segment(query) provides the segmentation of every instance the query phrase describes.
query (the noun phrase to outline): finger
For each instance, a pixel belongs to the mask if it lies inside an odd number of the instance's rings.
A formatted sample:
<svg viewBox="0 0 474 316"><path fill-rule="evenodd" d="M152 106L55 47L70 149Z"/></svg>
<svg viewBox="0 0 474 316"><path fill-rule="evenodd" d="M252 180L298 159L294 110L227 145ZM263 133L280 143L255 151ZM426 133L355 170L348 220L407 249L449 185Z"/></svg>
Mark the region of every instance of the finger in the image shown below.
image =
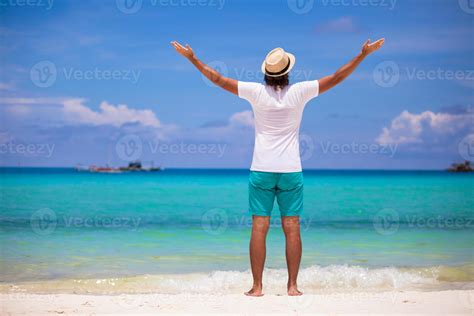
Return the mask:
<svg viewBox="0 0 474 316"><path fill-rule="evenodd" d="M190 44L186 44L186 48L189 49L190 49L192 48L188 45Z"/></svg>
<svg viewBox="0 0 474 316"><path fill-rule="evenodd" d="M370 42L370 39L366 40L366 41L363 45L363 46L367 46Z"/></svg>
<svg viewBox="0 0 474 316"><path fill-rule="evenodd" d="M173 41L172 44L176 47L180 47L181 46L177 41Z"/></svg>

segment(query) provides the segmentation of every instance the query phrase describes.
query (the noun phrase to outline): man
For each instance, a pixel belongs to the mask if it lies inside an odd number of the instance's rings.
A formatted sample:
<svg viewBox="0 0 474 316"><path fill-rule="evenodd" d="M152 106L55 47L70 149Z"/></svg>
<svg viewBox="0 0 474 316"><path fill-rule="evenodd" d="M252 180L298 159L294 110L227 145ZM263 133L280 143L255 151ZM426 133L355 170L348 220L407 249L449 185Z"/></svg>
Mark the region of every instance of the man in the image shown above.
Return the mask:
<svg viewBox="0 0 474 316"><path fill-rule="evenodd" d="M252 296L263 296L262 278L266 253L266 236L269 228L271 211L276 197L282 218L282 225L286 239L286 256L288 271L287 291L289 296L302 295L297 286L297 277L301 260L302 248L300 233L300 216L303 206L303 178L299 153L299 128L304 108L307 102L337 85L352 73L365 57L383 46L384 38L372 43L368 39L363 45L360 53L353 59L334 73L318 80L301 82L289 85L288 75L295 63L295 56L286 52L281 48L276 48L269 52L262 65L262 71L265 75L265 84L238 81L221 75L198 59L189 45L184 47L175 41L171 43L179 54L185 57L206 77L216 85L248 101L252 106L255 122L255 144L249 182L249 208L253 221L250 245L250 259L253 278L253 286L245 295Z"/></svg>

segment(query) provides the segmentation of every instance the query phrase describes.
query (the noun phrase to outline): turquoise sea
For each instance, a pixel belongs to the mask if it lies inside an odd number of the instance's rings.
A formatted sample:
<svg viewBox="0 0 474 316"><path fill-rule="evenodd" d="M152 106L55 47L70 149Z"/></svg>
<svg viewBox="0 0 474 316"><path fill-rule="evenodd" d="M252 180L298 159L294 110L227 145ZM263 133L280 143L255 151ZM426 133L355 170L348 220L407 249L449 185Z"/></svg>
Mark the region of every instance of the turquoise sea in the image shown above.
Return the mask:
<svg viewBox="0 0 474 316"><path fill-rule="evenodd" d="M4 290L13 284L38 291L111 292L135 292L158 291L165 292L194 291L203 292L221 289L228 291L245 290L251 282L248 259L248 245L252 217L247 214L247 170L166 170L154 173L97 174L57 168L1 168L0 243L0 284ZM303 257L299 283L306 291L422 288L471 288L474 280L474 177L470 174L455 174L442 171L326 171L305 170L305 208L302 218ZM286 277L283 235L281 229L278 209L275 203L267 245L266 282L284 286Z"/></svg>

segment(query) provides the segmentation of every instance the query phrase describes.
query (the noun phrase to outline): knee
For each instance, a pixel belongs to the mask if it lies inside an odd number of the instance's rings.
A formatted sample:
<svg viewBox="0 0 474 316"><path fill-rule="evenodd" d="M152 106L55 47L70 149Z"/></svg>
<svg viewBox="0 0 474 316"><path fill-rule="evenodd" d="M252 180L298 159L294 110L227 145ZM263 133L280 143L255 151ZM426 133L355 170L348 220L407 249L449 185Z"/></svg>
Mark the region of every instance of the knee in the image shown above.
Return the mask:
<svg viewBox="0 0 474 316"><path fill-rule="evenodd" d="M254 216L253 219L252 231L255 233L265 234L267 233L269 229L270 219L269 217L258 216Z"/></svg>
<svg viewBox="0 0 474 316"><path fill-rule="evenodd" d="M282 220L282 227L286 236L297 237L300 235L300 224L299 217L295 216L290 216L292 217L283 217Z"/></svg>

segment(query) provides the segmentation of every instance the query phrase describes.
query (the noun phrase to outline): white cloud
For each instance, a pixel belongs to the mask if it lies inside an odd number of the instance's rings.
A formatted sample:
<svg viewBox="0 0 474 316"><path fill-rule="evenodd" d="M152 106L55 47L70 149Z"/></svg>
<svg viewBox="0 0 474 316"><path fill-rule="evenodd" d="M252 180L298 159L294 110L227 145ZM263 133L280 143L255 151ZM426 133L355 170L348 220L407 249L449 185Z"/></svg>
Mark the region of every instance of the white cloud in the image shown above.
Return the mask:
<svg viewBox="0 0 474 316"><path fill-rule="evenodd" d="M316 32L321 33L345 32L351 33L356 32L360 29L359 28L352 17L342 17L337 19L326 22L321 24L316 27Z"/></svg>
<svg viewBox="0 0 474 316"><path fill-rule="evenodd" d="M12 140L13 138L9 133L5 132L0 132L0 144L4 144Z"/></svg>
<svg viewBox="0 0 474 316"><path fill-rule="evenodd" d="M235 113L230 117L229 122L232 125L241 125L251 127L255 126L254 125L254 119L252 111L244 111Z"/></svg>
<svg viewBox="0 0 474 316"><path fill-rule="evenodd" d="M456 135L465 133L473 129L474 113L469 112L457 114L443 113L435 113L431 111L426 111L419 114L413 114L405 110L402 113L392 120L389 127L384 127L381 134L375 140L380 144L420 144L441 143L445 140Z"/></svg>
<svg viewBox="0 0 474 316"><path fill-rule="evenodd" d="M110 125L119 127L127 123L138 123L144 126L155 127L161 127L160 122L153 111L148 109L139 110L130 108L125 104L113 105L105 101L100 104L99 111L95 111L84 104L86 100L81 98L0 98L0 104L5 105L13 105L14 107L10 108L10 112L18 114L26 114L29 109L25 106L40 105L47 105L60 106L60 112L68 123L91 125Z"/></svg>
<svg viewBox="0 0 474 316"><path fill-rule="evenodd" d="M94 111L83 104L85 100L81 99L71 99L63 102L63 111L67 120L78 123L96 125L110 125L119 127L127 123L139 123L145 126L158 127L160 126L160 122L153 111L147 109L143 110L139 110L128 108L128 106L124 104L120 104L115 106L104 101L99 105L100 111Z"/></svg>
<svg viewBox="0 0 474 316"><path fill-rule="evenodd" d="M0 82L0 90L9 91L13 91L15 89L15 85L11 83Z"/></svg>

